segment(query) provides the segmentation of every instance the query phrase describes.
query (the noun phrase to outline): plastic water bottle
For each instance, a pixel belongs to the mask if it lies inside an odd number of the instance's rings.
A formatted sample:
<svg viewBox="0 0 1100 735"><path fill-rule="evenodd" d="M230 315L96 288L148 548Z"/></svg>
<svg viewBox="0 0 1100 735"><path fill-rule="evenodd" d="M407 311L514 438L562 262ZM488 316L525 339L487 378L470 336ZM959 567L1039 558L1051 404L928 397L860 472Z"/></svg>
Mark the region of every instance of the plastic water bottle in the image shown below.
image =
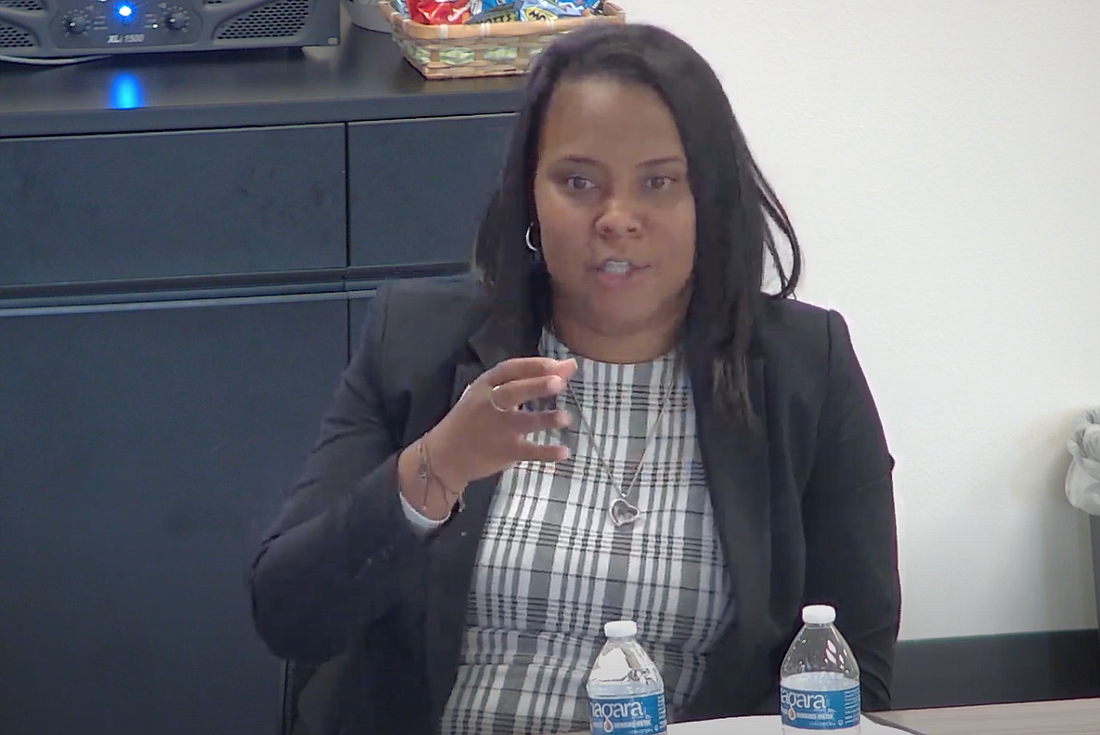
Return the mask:
<svg viewBox="0 0 1100 735"><path fill-rule="evenodd" d="M592 735L664 735L667 731L667 718L663 680L653 661L636 639L637 627L633 621L615 621L604 624L604 633L608 640L594 662L587 683L591 729Z"/></svg>
<svg viewBox="0 0 1100 735"><path fill-rule="evenodd" d="M858 665L849 646L834 625L836 614L834 607L823 605L804 607L802 617L804 624L787 653L781 667L780 705L783 731L785 735L803 735L808 732L826 732L856 735L860 732L860 716L861 706Z"/></svg>

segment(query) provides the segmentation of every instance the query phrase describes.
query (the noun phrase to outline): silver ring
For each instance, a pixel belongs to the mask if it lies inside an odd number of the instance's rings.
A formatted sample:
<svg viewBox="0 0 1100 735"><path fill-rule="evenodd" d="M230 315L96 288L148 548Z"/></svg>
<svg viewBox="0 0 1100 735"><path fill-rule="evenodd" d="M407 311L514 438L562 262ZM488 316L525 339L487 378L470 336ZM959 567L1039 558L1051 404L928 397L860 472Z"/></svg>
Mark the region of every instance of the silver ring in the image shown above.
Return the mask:
<svg viewBox="0 0 1100 735"><path fill-rule="evenodd" d="M508 412L510 409L502 407L496 403L495 398L496 390L501 386L494 386L490 392L489 402L494 409L499 412Z"/></svg>

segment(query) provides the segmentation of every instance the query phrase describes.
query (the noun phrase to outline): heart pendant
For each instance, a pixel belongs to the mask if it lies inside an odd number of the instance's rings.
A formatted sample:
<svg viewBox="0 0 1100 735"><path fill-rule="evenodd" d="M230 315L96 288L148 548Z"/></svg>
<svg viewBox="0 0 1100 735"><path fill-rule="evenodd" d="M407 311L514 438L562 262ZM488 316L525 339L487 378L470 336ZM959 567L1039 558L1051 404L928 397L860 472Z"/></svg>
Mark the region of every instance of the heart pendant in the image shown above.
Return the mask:
<svg viewBox="0 0 1100 735"><path fill-rule="evenodd" d="M618 529L629 525L635 522L643 514L638 508L622 497L617 497L611 504L608 510L611 521Z"/></svg>

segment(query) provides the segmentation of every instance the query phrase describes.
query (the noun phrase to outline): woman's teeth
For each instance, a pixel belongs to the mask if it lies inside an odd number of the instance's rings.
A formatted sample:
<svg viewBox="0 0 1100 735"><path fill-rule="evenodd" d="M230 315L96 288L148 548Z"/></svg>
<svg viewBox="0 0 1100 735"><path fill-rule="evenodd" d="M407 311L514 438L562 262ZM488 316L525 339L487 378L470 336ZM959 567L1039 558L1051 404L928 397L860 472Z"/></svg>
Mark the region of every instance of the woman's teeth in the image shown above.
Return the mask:
<svg viewBox="0 0 1100 735"><path fill-rule="evenodd" d="M606 273L624 275L630 270L631 266L628 262L622 261L606 261L602 266L601 270Z"/></svg>

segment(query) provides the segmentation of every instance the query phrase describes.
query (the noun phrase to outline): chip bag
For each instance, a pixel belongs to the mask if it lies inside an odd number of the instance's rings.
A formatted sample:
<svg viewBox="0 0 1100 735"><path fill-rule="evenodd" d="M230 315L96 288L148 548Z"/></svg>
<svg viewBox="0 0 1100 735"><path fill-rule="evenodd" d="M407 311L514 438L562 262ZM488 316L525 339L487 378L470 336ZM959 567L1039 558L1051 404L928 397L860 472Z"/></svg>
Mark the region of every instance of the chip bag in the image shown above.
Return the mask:
<svg viewBox="0 0 1100 735"><path fill-rule="evenodd" d="M470 18L470 0L406 0L410 19L415 22L430 25L440 25L463 24Z"/></svg>
<svg viewBox="0 0 1100 735"><path fill-rule="evenodd" d="M559 5L551 0L520 0L518 16L521 21L544 21L553 20L561 17L565 17L565 10Z"/></svg>
<svg viewBox="0 0 1100 735"><path fill-rule="evenodd" d="M603 0L553 0L553 3L561 8L564 16L580 16L590 14L602 14L602 4Z"/></svg>
<svg viewBox="0 0 1100 735"><path fill-rule="evenodd" d="M477 15L499 8L510 8L516 5L516 0L469 0L469 4L471 15Z"/></svg>
<svg viewBox="0 0 1100 735"><path fill-rule="evenodd" d="M471 18L466 22L470 24L512 22L519 20L519 8L522 3L515 0L471 0Z"/></svg>
<svg viewBox="0 0 1100 735"><path fill-rule="evenodd" d="M599 11L602 0L519 0L519 12L520 20L527 20L544 21L559 18L578 17L595 13Z"/></svg>
<svg viewBox="0 0 1100 735"><path fill-rule="evenodd" d="M467 23L471 24L519 21L541 21L582 16L600 12L601 0L470 0L470 10L471 16Z"/></svg>

